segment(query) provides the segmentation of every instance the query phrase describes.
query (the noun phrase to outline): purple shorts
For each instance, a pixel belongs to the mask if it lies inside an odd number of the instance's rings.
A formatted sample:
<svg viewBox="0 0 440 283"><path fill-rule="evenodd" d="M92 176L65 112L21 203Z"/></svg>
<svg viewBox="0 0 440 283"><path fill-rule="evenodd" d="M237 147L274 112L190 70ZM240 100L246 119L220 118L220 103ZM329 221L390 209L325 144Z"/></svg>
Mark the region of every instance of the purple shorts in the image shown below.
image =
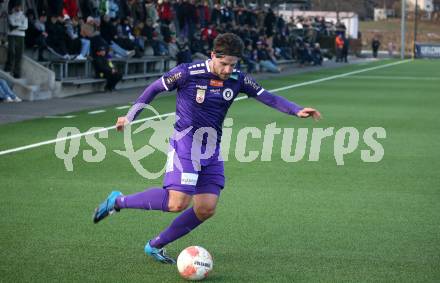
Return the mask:
<svg viewBox="0 0 440 283"><path fill-rule="evenodd" d="M218 158L220 153L219 147L215 148L215 153L209 159L194 160L196 161L191 160L191 137L186 137L181 140L175 141L171 139L170 144L170 149L168 156L166 171L164 178L163 187L166 189L179 191L191 195L209 193L219 195L225 184L224 169L224 162Z"/></svg>

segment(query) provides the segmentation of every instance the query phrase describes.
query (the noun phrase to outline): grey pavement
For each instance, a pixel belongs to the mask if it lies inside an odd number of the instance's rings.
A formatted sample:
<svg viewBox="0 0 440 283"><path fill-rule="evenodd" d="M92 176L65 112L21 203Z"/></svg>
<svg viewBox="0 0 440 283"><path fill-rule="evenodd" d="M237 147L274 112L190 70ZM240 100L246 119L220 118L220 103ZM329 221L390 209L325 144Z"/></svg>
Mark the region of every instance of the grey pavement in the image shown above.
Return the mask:
<svg viewBox="0 0 440 283"><path fill-rule="evenodd" d="M111 93L101 92L83 95L74 96L66 98L56 98L48 100L36 101L31 102L27 101L19 103L0 103L0 124L5 124L27 120L49 116L63 115L72 112L88 110L93 110L98 108L131 104L142 92L144 88L132 88L134 89L119 90ZM260 73L253 74L254 78L259 80L282 76L292 75L326 69L337 68L342 67L347 65L347 63L336 63L332 61L326 61L321 67L307 66L300 69L297 64L286 67L280 74ZM357 64L365 62L372 59L351 58L349 64Z"/></svg>

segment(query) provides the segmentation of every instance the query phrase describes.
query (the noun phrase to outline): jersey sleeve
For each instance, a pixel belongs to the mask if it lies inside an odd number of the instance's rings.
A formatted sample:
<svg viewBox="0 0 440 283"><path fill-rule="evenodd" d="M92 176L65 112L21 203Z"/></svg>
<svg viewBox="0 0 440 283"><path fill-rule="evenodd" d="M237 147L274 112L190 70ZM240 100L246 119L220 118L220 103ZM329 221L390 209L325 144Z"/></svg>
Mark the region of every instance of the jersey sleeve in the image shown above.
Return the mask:
<svg viewBox="0 0 440 283"><path fill-rule="evenodd" d="M275 95L261 87L251 76L247 74L243 74L241 81L241 92L242 92L262 103L281 112L291 115L295 115L304 108L290 101L283 97Z"/></svg>
<svg viewBox="0 0 440 283"><path fill-rule="evenodd" d="M138 98L128 112L126 116L126 117L130 123L131 122L136 119L136 118L141 112L145 106L145 105L150 103L155 97L158 94L164 91L165 89L160 78L147 87L143 92Z"/></svg>
<svg viewBox="0 0 440 283"><path fill-rule="evenodd" d="M248 74L241 73L240 79L241 87L240 92L242 92L246 94L250 97L255 97L261 94L264 90L254 79L253 77Z"/></svg>
<svg viewBox="0 0 440 283"><path fill-rule="evenodd" d="M187 65L185 64L180 64L163 75L161 78L162 83L164 87L167 91L171 91L180 88L184 85L186 81L188 76L188 72Z"/></svg>

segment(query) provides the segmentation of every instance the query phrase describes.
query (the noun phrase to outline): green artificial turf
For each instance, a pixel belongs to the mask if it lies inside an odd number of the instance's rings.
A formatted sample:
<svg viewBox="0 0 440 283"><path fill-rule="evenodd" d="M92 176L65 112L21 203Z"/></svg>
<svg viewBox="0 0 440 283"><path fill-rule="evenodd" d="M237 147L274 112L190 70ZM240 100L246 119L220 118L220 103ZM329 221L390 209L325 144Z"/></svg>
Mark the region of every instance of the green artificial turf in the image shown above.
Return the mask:
<svg viewBox="0 0 440 283"><path fill-rule="evenodd" d="M230 156L225 165L227 182L219 203L216 215L187 236L169 245L168 252L173 256L188 245L200 245L209 250L214 258L214 269L208 282L440 282L440 129L438 118L440 103L440 61L414 61L407 63L278 92L281 95L302 105L315 107L323 113L323 119L319 122L287 116L250 99L235 102L228 114L234 121ZM112 150L124 150L123 135L110 129L107 139L99 139L106 146L106 156L103 162L91 163L83 161L82 151L92 149L82 136L80 151L73 161L73 172L66 171L63 161L56 157L54 144L0 156L0 281L71 282L181 282L175 267L154 262L143 254L143 245L169 224L176 215L159 212L127 210L96 225L92 223L92 211L115 187L127 195L162 183L162 179L146 180L135 171L127 159ZM271 161L238 162L234 153L237 132L244 127L256 127L262 130L273 121L280 128L295 128L295 139L298 128L309 128L308 140L304 159L289 164L281 159L281 135L275 136ZM81 112L71 119L40 119L0 126L0 151L56 138L57 133L62 127L73 126L85 131L92 127L113 125L116 117L126 112L112 108L101 114L91 115ZM335 134L323 140L318 161L308 161L312 128L331 128L336 131L344 127L355 127L360 135L360 142L355 151L344 156L344 166L337 166L334 155ZM264 88L271 89L390 63L386 61L311 73L262 81ZM386 139L376 139L384 148L384 158L378 163L362 162L361 150L369 150L362 137L365 130L371 127L383 127L386 131ZM174 112L175 96L158 97L153 104L161 113ZM141 163L151 170L160 169L166 158L162 153L154 153ZM263 139L248 139L248 150L262 150ZM132 137L137 148L146 143L148 132ZM144 113L141 118L152 114Z"/></svg>

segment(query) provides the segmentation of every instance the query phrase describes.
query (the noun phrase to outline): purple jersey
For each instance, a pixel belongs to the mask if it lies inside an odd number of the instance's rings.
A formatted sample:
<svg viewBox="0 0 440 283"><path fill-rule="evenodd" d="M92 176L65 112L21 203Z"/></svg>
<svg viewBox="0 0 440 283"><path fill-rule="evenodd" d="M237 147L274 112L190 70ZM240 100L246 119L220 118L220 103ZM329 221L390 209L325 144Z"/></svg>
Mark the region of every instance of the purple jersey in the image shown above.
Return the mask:
<svg viewBox="0 0 440 283"><path fill-rule="evenodd" d="M203 127L210 127L216 130L218 142L220 141L222 132L222 125L228 110L231 105L240 92L244 93L280 110L281 111L295 115L301 108L286 100L281 98L286 105L278 102L276 98L280 98L269 93L262 88L252 77L234 69L232 74L229 79L222 81L210 71L208 61L197 63L181 64L163 75L161 79L163 85L166 90L171 91L177 88L176 111L176 115L180 118L175 125L176 130L181 131L191 126L195 129ZM263 99L258 99L261 94ZM284 106L285 109L279 109Z"/></svg>
<svg viewBox="0 0 440 283"><path fill-rule="evenodd" d="M182 131L192 126L192 132L203 127L209 127L213 129L217 132L217 143L221 141L222 125L228 110L231 105L240 92L244 93L253 98L265 104L282 112L292 115L296 115L302 108L282 97L274 95L264 89L249 75L234 69L234 71L228 80L221 80L209 70L209 59L205 62L182 64L165 73L161 78L149 86L137 100L135 105L126 116L130 122L135 119L142 109L142 105L150 103L157 94L165 90L170 91L177 89L176 110L176 114L178 118L175 125L176 131Z"/></svg>

